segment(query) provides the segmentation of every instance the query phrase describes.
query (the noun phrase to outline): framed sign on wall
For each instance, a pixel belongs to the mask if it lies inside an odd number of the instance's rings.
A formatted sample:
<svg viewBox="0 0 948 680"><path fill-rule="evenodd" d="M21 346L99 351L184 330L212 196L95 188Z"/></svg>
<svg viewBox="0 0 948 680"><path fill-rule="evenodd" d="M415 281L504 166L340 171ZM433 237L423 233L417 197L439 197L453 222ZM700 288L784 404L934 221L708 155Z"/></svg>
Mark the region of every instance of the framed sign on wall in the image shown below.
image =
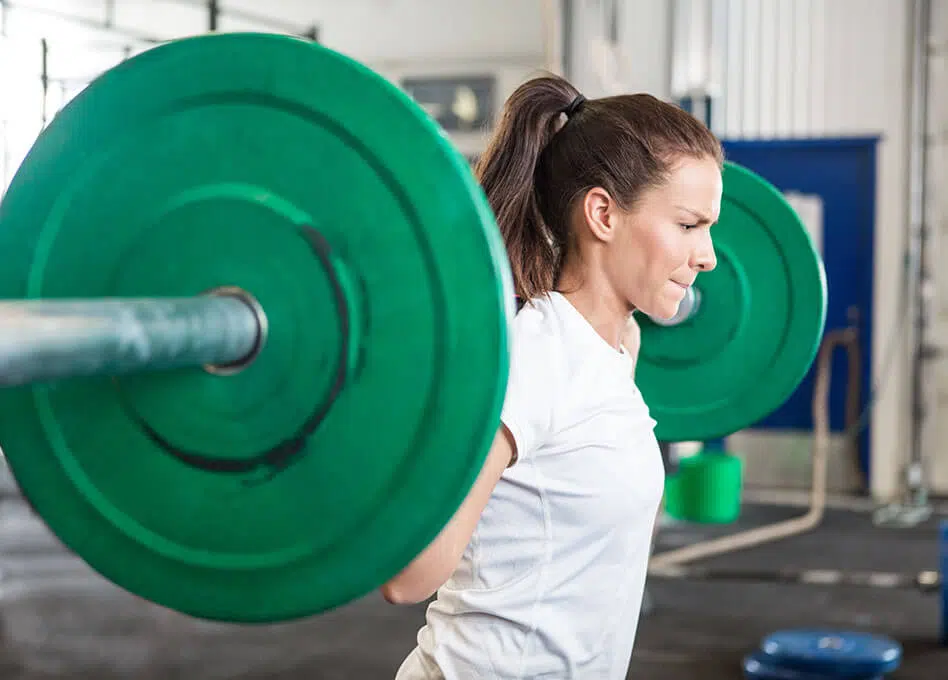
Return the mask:
<svg viewBox="0 0 948 680"><path fill-rule="evenodd" d="M402 80L401 87L417 102L449 133L465 132L486 130L493 127L496 90L496 78L491 75L474 75L472 76L453 76L407 77Z"/></svg>

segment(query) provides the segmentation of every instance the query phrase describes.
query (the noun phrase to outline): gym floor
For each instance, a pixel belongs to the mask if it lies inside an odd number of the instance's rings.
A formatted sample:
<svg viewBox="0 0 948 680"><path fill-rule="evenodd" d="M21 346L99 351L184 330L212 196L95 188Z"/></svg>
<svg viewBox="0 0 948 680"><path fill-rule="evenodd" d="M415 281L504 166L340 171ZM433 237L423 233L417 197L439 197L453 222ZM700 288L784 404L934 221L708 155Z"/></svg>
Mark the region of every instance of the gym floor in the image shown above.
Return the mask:
<svg viewBox="0 0 948 680"><path fill-rule="evenodd" d="M6 680L94 679L285 680L389 680L413 642L425 608L390 606L375 594L334 612L302 623L256 628L239 628L196 622L137 600L99 579L58 547L45 530L17 500L0 505L0 621L0 676ZM656 680L738 680L741 659L765 634L781 628L826 626L883 633L898 639L905 647L904 664L891 680L938 680L948 665L948 651L938 647L939 597L915 592L761 584L702 583L653 581L649 589L656 608L643 621L629 677ZM709 561L715 565L739 568L772 568L776 565L816 568L918 570L938 568L935 521L910 531L873 529L869 515L830 510L823 526L812 534ZM676 524L662 529L658 549L665 549L710 536L800 514L799 508L748 506L738 526L704 528Z"/></svg>

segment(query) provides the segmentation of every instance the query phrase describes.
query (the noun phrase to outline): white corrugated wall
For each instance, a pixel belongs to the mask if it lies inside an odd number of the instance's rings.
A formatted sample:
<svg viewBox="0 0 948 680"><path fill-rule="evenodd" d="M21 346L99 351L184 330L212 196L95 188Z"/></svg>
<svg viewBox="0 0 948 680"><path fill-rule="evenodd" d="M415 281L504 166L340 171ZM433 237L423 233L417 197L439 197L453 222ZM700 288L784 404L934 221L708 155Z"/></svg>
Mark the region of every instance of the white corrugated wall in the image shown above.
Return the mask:
<svg viewBox="0 0 948 680"><path fill-rule="evenodd" d="M764 138L842 136L890 131L904 126L905 89L908 83L907 43L911 3L904 0L715 0L726 7L726 54L724 60L723 91L715 121L716 131L727 137Z"/></svg>

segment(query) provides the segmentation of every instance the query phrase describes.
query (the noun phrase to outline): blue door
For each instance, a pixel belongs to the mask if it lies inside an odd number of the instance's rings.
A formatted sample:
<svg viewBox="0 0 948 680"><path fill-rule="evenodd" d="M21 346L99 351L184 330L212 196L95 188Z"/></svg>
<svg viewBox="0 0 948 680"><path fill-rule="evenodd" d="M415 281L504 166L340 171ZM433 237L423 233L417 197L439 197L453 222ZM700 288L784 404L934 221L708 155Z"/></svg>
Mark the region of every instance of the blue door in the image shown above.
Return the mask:
<svg viewBox="0 0 948 680"><path fill-rule="evenodd" d="M864 410L869 402L871 390L875 204L876 196L876 153L878 138L858 138L754 141L748 140L724 141L727 158L756 172L785 193L792 192L818 197L822 204L822 249L828 284L827 330L854 326L858 328L861 352L860 411ZM811 405L815 364L804 381L783 406L753 427L758 428L812 430ZM833 360L830 419L832 432L845 431L845 395L849 364L841 351ZM863 474L869 480L869 447L868 422L864 422L859 439L859 453Z"/></svg>

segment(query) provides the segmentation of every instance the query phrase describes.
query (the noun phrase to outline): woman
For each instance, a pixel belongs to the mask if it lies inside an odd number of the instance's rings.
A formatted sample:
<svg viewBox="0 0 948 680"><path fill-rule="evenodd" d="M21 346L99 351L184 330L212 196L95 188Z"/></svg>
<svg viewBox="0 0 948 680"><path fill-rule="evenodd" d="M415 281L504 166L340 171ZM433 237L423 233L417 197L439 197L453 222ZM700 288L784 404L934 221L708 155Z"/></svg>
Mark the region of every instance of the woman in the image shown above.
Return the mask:
<svg viewBox="0 0 948 680"><path fill-rule="evenodd" d="M418 633L418 645L401 666L397 680L462 679L618 679L626 676L641 607L654 520L663 491L664 471L649 412L631 377L637 348L623 345L631 310L662 318L671 317L698 273L716 266L709 228L718 218L722 189L720 144L708 129L684 111L644 94L586 100L564 79L543 76L523 84L510 96L493 137L476 170L505 238L521 308L512 325L511 371L500 427L479 477L459 511L432 544L381 591L391 603L415 603L439 592L427 611L427 625Z"/></svg>

